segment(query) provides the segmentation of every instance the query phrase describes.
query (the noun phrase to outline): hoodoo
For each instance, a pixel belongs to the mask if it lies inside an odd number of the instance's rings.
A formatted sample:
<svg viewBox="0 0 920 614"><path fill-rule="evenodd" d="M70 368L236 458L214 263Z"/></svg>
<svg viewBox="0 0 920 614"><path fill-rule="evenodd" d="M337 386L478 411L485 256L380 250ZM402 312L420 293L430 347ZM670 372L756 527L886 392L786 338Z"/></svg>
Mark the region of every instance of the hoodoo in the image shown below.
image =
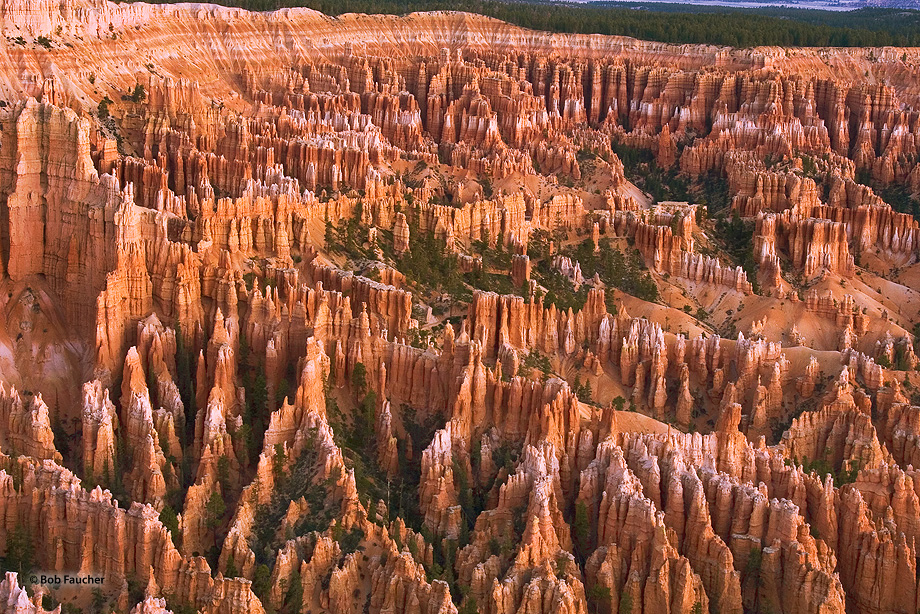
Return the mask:
<svg viewBox="0 0 920 614"><path fill-rule="evenodd" d="M920 610L917 542L920 531L920 388L916 337L920 315L920 200L920 51L914 48L738 48L535 31L459 11L330 17L303 7L261 13L214 5L10 0L0 4L0 510L0 614L91 611L227 614L331 612L384 614L718 613L912 614ZM102 579L70 588L39 580L49 573Z"/></svg>

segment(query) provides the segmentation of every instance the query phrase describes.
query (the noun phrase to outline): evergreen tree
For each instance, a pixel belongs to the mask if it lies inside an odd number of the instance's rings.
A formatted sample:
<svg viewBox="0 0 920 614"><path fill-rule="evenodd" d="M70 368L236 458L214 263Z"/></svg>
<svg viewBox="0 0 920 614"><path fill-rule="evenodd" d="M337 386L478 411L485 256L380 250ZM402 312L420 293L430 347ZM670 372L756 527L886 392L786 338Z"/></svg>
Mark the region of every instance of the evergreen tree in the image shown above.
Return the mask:
<svg viewBox="0 0 920 614"><path fill-rule="evenodd" d="M358 362L353 367L351 380L356 398L363 398L367 390L367 378L366 380L367 373L366 368L362 363Z"/></svg>
<svg viewBox="0 0 920 614"><path fill-rule="evenodd" d="M170 531L173 542L176 547L178 547L180 536L178 518L177 514L171 506L166 504L159 515L160 522Z"/></svg>
<svg viewBox="0 0 920 614"><path fill-rule="evenodd" d="M225 502L219 490L219 489L213 491L206 505L206 524L208 528L214 530L220 526L227 511ZM216 532L215 534L215 548L218 542Z"/></svg>
<svg viewBox="0 0 920 614"><path fill-rule="evenodd" d="M34 550L30 533L25 525L17 524L13 530L7 535L7 549L2 561L2 567L4 571L12 571L17 573L21 577L32 570L34 563Z"/></svg>

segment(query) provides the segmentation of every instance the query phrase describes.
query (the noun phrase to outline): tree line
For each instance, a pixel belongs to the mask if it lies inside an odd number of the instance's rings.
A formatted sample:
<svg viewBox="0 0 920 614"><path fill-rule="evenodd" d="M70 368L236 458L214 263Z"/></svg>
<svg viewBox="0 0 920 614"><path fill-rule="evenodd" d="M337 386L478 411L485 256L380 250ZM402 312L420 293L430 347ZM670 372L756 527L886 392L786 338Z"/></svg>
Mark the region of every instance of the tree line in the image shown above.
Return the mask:
<svg viewBox="0 0 920 614"><path fill-rule="evenodd" d="M869 8L845 12L798 9L738 9L727 7L634 4L630 5L595 2L584 4L557 2L507 2L499 0L216 0L217 4L257 11L267 11L296 6L308 7L332 16L353 13L407 14L416 11L446 10L471 12L492 17L530 29L566 33L592 33L635 37L639 39L679 44L694 43L748 47L759 46L856 47L920 45L920 10ZM154 3L163 3L171 0L148 0Z"/></svg>

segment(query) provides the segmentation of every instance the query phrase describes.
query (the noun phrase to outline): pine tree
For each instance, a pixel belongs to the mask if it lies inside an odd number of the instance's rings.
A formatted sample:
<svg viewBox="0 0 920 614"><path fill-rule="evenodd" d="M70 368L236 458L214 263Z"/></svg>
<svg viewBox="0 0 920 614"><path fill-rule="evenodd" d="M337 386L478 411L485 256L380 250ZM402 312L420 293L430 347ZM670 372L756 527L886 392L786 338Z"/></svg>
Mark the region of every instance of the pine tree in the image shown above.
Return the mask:
<svg viewBox="0 0 920 614"><path fill-rule="evenodd" d="M7 549L2 561L2 567L4 571L12 571L18 573L20 577L32 570L34 562L34 551L30 533L24 525L17 524L7 537Z"/></svg>

